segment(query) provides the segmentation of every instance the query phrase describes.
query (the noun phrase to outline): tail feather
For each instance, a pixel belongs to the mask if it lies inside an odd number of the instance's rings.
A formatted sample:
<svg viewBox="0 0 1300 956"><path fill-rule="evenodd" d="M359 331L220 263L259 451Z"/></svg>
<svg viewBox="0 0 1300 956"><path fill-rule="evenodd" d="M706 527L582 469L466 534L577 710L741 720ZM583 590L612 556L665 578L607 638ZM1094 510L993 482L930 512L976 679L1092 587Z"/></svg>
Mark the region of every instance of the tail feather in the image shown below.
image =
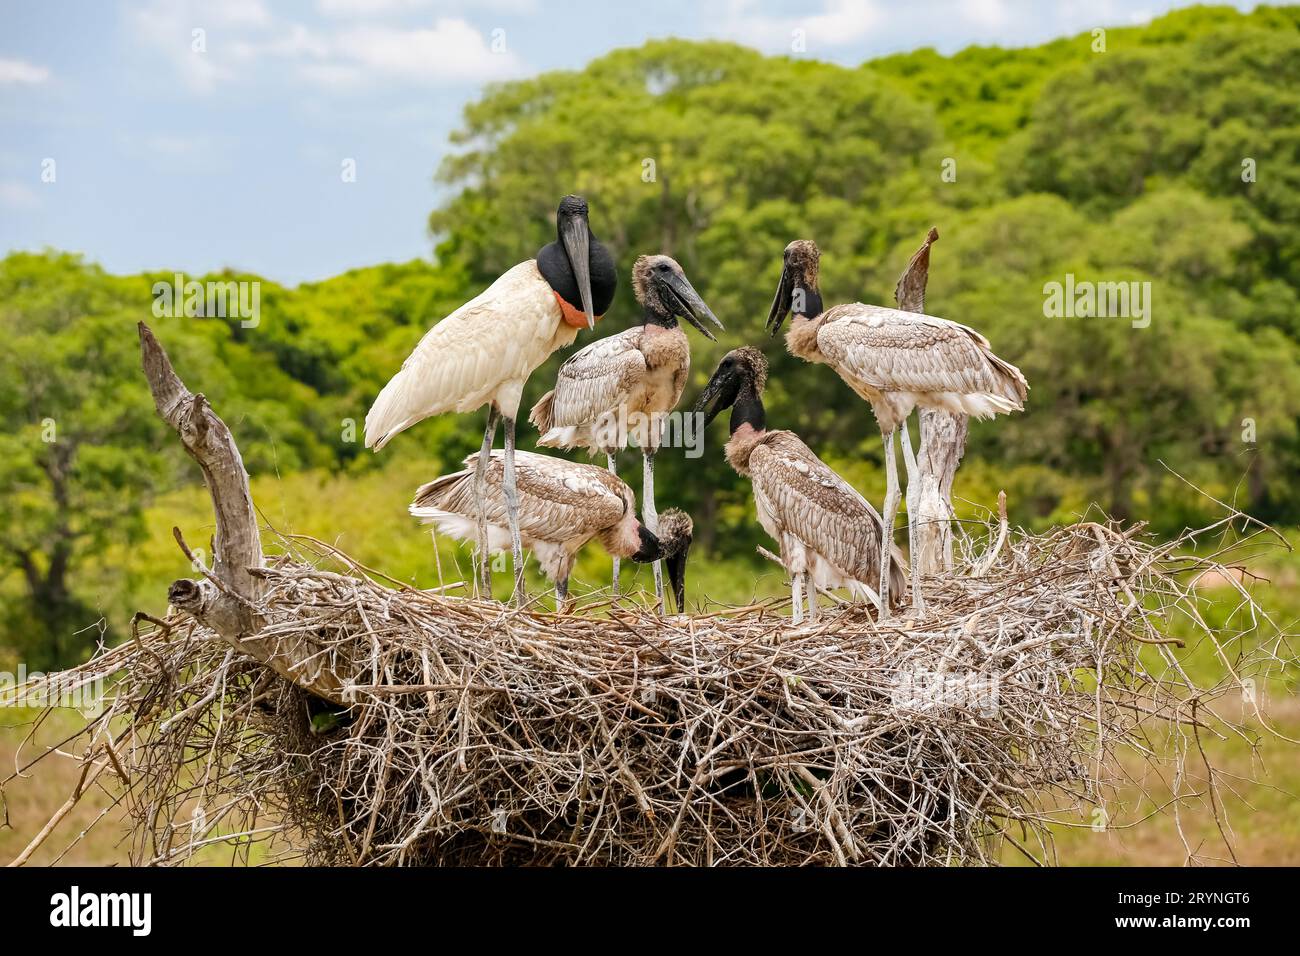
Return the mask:
<svg viewBox="0 0 1300 956"><path fill-rule="evenodd" d="M955 411L979 419L990 419L999 414L1007 414L1023 410L1023 403L1005 395L1001 395L990 392L980 392L971 394L949 393L949 400L945 403L950 411Z"/></svg>
<svg viewBox="0 0 1300 956"><path fill-rule="evenodd" d="M454 493L459 482L472 476L470 469L440 477L419 487L410 506L410 513L418 517L424 517L424 514L417 513L417 509L423 510L443 510L448 500Z"/></svg>
<svg viewBox="0 0 1300 956"><path fill-rule="evenodd" d="M551 390L544 395L532 408L529 415L529 421L543 434L549 432L554 426L554 415L553 411L555 391Z"/></svg>
<svg viewBox="0 0 1300 956"><path fill-rule="evenodd" d="M402 379L404 372L400 372L384 386L367 413L364 425L364 446L378 451L394 436L407 425L400 422L394 412L396 395L402 388Z"/></svg>
<svg viewBox="0 0 1300 956"><path fill-rule="evenodd" d="M542 433L537 440L537 445L541 447L558 448L568 450L580 447L586 448L589 453L594 455L597 450L590 442L588 435L583 434L584 430L581 426L559 426Z"/></svg>
<svg viewBox="0 0 1300 956"><path fill-rule="evenodd" d="M1004 386L1003 393L1006 399L1014 403L1016 411L1023 410L1023 404L1027 398L1029 386L1022 372L1014 365L1002 359L990 351L988 356L995 369L999 372Z"/></svg>

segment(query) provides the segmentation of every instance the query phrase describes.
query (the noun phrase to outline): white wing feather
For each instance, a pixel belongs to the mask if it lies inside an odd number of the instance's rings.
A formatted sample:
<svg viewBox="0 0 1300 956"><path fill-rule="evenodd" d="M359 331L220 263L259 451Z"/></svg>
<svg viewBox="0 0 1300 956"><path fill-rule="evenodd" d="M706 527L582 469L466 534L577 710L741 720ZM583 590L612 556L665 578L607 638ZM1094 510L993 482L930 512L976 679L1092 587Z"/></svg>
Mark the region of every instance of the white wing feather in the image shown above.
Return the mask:
<svg viewBox="0 0 1300 956"><path fill-rule="evenodd" d="M430 329L375 401L365 421L365 446L380 449L396 434L428 416L450 411L468 412L496 399L506 415L515 417L524 381L555 349L571 343L577 330L563 323L560 309L552 291L531 259L510 269L483 292Z"/></svg>

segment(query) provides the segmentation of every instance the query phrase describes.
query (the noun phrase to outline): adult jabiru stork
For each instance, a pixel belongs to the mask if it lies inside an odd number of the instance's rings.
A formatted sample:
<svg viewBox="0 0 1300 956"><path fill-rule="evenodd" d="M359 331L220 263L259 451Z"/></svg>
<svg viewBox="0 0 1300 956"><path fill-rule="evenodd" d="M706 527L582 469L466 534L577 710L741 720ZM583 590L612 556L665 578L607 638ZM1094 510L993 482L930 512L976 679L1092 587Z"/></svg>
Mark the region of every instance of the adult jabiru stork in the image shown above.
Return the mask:
<svg viewBox="0 0 1300 956"><path fill-rule="evenodd" d="M490 405L475 484L482 501L483 469L500 419L505 424L504 487L514 566L514 600L520 600L523 592L523 561L514 460L516 419L524 385L532 371L558 349L571 345L581 327L593 328L613 300L617 284L614 259L590 230L587 201L577 195L563 197L557 211L556 240L543 247L534 258L512 267L483 292L432 327L376 399L365 421L365 445L378 451L398 433L429 416L451 411L466 412ZM486 519L479 518L480 572L485 595L491 596Z"/></svg>
<svg viewBox="0 0 1300 956"><path fill-rule="evenodd" d="M693 530L690 517L675 508L663 514L658 535L636 519L635 498L628 485L601 467L520 451L517 455L520 528L524 545L534 552L544 573L555 583L557 611L566 604L569 577L579 549L595 537L610 554L640 562L663 560L667 566L677 612L685 613L685 568ZM480 455L465 458L466 470L431 481L418 490L409 512L459 540L468 540L476 535L477 498L473 485ZM486 508L489 548L499 552L511 543L503 494L505 463L503 453L493 450L486 471Z"/></svg>
<svg viewBox="0 0 1300 956"><path fill-rule="evenodd" d="M883 534L881 518L863 496L821 460L794 432L767 429L762 396L768 366L761 352L747 345L729 352L717 367L694 408L705 415L706 424L724 409L731 407L730 438L724 450L728 461L739 475L750 477L760 525L779 544L781 562L791 576L793 624L803 622L803 590L806 582L809 618L817 620L817 589L847 588L856 599L865 597L880 606L882 618L888 593L900 595L905 583L901 557ZM893 581L894 589L871 590L880 576Z"/></svg>
<svg viewBox="0 0 1300 956"><path fill-rule="evenodd" d="M609 472L616 473L616 454L631 438L643 453L642 517L647 527L656 534L659 530L654 488L654 460L661 441L663 417L678 405L690 368L690 344L677 319L686 319L709 340L717 340L705 322L724 328L687 279L680 265L667 255L639 256L633 267L632 280L636 298L643 308L643 323L590 344L568 358L559 371L556 386L531 409L530 420L542 432L537 445L570 449L584 447L590 454L605 453ZM652 568L659 611L664 612L663 580L659 561ZM613 589L618 594L619 559L614 556Z"/></svg>
<svg viewBox="0 0 1300 956"><path fill-rule="evenodd" d="M795 240L786 247L780 283L768 317L768 330L776 336L788 314L794 314L785 339L789 353L811 362L829 365L872 409L884 437L887 485L882 549L890 544L900 496L893 435L900 429L910 488L916 476L916 462L907 428L907 418L915 407L930 407L983 419L1023 409L1029 386L1019 369L994 354L987 339L975 330L955 322L919 313L856 303L824 309L819 287L819 248L810 240ZM913 568L911 601L918 614L924 609L919 577ZM909 547L914 564L917 553L916 529L908 509ZM882 564L880 590L888 589Z"/></svg>

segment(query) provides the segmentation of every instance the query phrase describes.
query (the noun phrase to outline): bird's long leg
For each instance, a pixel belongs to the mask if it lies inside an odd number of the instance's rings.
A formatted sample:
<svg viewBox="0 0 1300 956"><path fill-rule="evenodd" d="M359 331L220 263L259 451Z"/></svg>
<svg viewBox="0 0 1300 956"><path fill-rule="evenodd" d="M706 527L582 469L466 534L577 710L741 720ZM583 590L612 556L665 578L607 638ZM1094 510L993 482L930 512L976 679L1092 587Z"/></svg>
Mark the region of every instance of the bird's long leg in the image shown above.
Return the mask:
<svg viewBox="0 0 1300 956"><path fill-rule="evenodd" d="M815 580L806 572L807 594L809 622L813 624L817 623L818 617L818 607L817 586Z"/></svg>
<svg viewBox="0 0 1300 956"><path fill-rule="evenodd" d="M897 463L895 455L895 429L887 432L881 429L885 452L886 482L886 495L882 510L882 534L880 564L880 574L878 594L880 602L879 620L886 620L890 615L889 574L895 518L899 502Z"/></svg>
<svg viewBox="0 0 1300 956"><path fill-rule="evenodd" d="M524 582L524 565L518 514L519 504L515 468L515 420L511 417L504 417L505 429L505 457L503 487L506 499L509 525L512 541L512 556L514 575L512 602L517 606L521 603L525 595Z"/></svg>
<svg viewBox="0 0 1300 956"><path fill-rule="evenodd" d="M613 596L616 600L620 595L620 558L614 556L612 563L612 590ZM610 473L617 478L617 454L614 452L607 452L607 466Z"/></svg>
<svg viewBox="0 0 1300 956"><path fill-rule="evenodd" d="M911 444L908 420L905 417L900 426L900 442L902 446L904 463L907 479L907 485L903 492L903 500L906 506L908 549L908 560L913 569L913 581L916 577L915 570L918 564L918 554L916 548L914 515L916 515L921 483L917 464L918 459L914 452Z"/></svg>
<svg viewBox="0 0 1300 956"><path fill-rule="evenodd" d="M919 473L917 462L912 449L906 419L901 423L901 437L908 480L907 496L908 508L907 518L908 524L909 557L912 575L911 587L912 593L912 605L915 612L919 614L924 612L924 604L920 583L920 556L918 550L918 530L915 518L916 504L920 496Z"/></svg>
<svg viewBox="0 0 1300 956"><path fill-rule="evenodd" d="M791 576L792 598L792 624L797 625L803 623L804 609L803 588L804 572L794 572Z"/></svg>
<svg viewBox="0 0 1300 956"><path fill-rule="evenodd" d="M657 535L659 530L654 491L654 462L655 452L652 447L643 450L644 469L643 478L642 515L645 526L653 534ZM661 562L657 560L652 564L657 608L661 615L665 613L665 603Z"/></svg>
<svg viewBox="0 0 1300 956"><path fill-rule="evenodd" d="M919 512L919 503L923 487L923 482L918 464L924 460L926 430L924 417L918 414L917 421L918 438L914 456L911 463L916 478L915 489L910 479L907 491L907 503L909 516ZM905 420L903 424L903 440L907 446L905 455L911 452L910 438ZM917 535L919 543L919 524Z"/></svg>
<svg viewBox="0 0 1300 956"><path fill-rule="evenodd" d="M491 561L488 549L485 491L486 469L490 455L500 414L495 404L490 404L480 455L476 461L474 486L477 512L477 530L479 550L479 565L476 586L480 597L490 600L492 596L491 583Z"/></svg>

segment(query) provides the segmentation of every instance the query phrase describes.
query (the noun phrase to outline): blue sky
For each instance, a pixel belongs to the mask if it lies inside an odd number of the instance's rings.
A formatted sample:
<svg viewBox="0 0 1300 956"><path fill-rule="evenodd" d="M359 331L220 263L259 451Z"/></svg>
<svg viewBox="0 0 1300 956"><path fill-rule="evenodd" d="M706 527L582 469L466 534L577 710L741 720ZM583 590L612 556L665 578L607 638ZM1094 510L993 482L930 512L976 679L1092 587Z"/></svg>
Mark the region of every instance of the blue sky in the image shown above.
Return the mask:
<svg viewBox="0 0 1300 956"><path fill-rule="evenodd" d="M611 49L665 36L729 39L772 52L789 53L792 30L804 29L808 56L852 65L882 54L928 46L950 53L970 44L1027 45L1101 26L1138 24L1183 3L1160 0L906 0L695 0L577 0L565 3L543 0L109 0L0 0L0 251L52 247L82 252L115 273L174 268L197 273L230 265L288 283L324 278L353 267L431 255L425 219L440 197L432 178L463 108L487 83L559 68L576 69ZM344 160L355 160L355 182L343 182Z"/></svg>

